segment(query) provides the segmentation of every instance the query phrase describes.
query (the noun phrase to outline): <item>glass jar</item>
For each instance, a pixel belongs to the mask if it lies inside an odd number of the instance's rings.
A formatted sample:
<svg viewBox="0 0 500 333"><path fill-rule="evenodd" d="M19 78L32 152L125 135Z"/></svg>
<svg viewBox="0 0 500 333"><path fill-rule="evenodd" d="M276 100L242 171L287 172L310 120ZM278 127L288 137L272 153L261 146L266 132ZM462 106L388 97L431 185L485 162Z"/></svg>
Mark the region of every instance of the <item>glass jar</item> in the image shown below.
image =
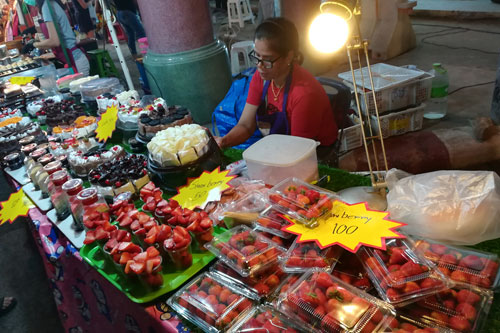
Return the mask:
<svg viewBox="0 0 500 333"><path fill-rule="evenodd" d="M66 194L66 196L74 222L74 226L76 230L83 230L83 225L82 221L78 217L76 213L79 205L79 201L76 196L83 190L83 180L78 178L74 178L76 179L71 179L66 182L62 185L62 189Z"/></svg>
<svg viewBox="0 0 500 333"><path fill-rule="evenodd" d="M36 173L35 174L34 179L32 180L35 187L35 190L41 190L40 185L43 179L44 179L48 176L43 167L48 164L54 161L54 157L52 154L48 153L41 157L38 161L41 164L42 168L38 169Z"/></svg>
<svg viewBox="0 0 500 333"><path fill-rule="evenodd" d="M44 198L48 198L49 196L49 185L51 181L49 176L62 169L62 163L59 161L54 161L49 163L42 168L43 172L39 175L39 177L38 181L40 189L42 192L42 197Z"/></svg>
<svg viewBox="0 0 500 333"><path fill-rule="evenodd" d="M79 219L87 229L95 229L95 222L105 220L109 221L109 207L103 197L98 194L98 190L92 187L87 189L82 190L77 196L80 204L77 208L76 214L77 214Z"/></svg>
<svg viewBox="0 0 500 333"><path fill-rule="evenodd" d="M64 220L69 215L70 211L69 202L66 195L65 191L62 190L62 185L68 181L69 177L67 170L60 170L53 173L50 177L50 181L54 185L50 186L50 191L51 195L50 197L51 201L55 208L57 217L59 221Z"/></svg>
<svg viewBox="0 0 500 333"><path fill-rule="evenodd" d="M42 148L39 148L34 151L30 154L26 165L27 169L27 173L30 179L33 181L35 177L37 171L41 169L43 167L42 166L38 161L43 155L47 154L47 150Z"/></svg>

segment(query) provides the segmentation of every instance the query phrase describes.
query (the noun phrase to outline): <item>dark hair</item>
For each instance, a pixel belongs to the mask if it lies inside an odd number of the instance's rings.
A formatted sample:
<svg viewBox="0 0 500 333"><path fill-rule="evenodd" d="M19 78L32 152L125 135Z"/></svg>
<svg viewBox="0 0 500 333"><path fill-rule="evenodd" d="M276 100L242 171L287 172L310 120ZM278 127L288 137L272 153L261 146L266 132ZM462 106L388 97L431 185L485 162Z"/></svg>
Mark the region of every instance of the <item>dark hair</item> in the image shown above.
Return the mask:
<svg viewBox="0 0 500 333"><path fill-rule="evenodd" d="M302 56L299 50L299 38L297 30L293 22L283 17L278 17L274 18L270 18L263 21L256 29L254 39L264 39L269 41L272 50L283 56L288 56L289 51L293 51L295 55L294 58L299 60L300 64Z"/></svg>

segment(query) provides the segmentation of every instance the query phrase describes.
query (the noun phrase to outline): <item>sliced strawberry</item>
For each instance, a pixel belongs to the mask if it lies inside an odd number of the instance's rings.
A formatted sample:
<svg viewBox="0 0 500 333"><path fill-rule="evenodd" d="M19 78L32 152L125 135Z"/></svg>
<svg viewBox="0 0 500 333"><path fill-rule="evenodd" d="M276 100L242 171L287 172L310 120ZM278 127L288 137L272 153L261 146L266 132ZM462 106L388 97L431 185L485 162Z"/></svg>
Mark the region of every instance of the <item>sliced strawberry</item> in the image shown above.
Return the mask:
<svg viewBox="0 0 500 333"><path fill-rule="evenodd" d="M148 258L148 256L147 252L142 252L134 256L133 260L137 262L144 263L145 263Z"/></svg>
<svg viewBox="0 0 500 333"><path fill-rule="evenodd" d="M175 230L176 228L185 239L189 239L191 238L188 232L185 228L181 227L176 227Z"/></svg>
<svg viewBox="0 0 500 333"><path fill-rule="evenodd" d="M95 240L95 231L93 230L89 230L86 232L86 236L85 239L83 243L86 244L90 244L94 242Z"/></svg>
<svg viewBox="0 0 500 333"><path fill-rule="evenodd" d="M179 206L177 207L173 210L171 214L174 216L179 216L183 215L183 211L181 207Z"/></svg>
<svg viewBox="0 0 500 333"><path fill-rule="evenodd" d="M114 238L112 238L108 240L104 246L104 248L109 250L114 248L114 247L118 245L118 241Z"/></svg>
<svg viewBox="0 0 500 333"><path fill-rule="evenodd" d="M145 223L151 219L151 218L148 214L141 212L137 215L138 221L139 221L141 225Z"/></svg>
<svg viewBox="0 0 500 333"><path fill-rule="evenodd" d="M141 228L138 229L134 231L135 235L140 236L145 236L147 232L146 229L141 227Z"/></svg>
<svg viewBox="0 0 500 333"><path fill-rule="evenodd" d="M157 239L156 233L150 236L146 236L144 239L144 243L145 242L150 245L155 243L156 241L156 237Z"/></svg>
<svg viewBox="0 0 500 333"><path fill-rule="evenodd" d="M131 209L133 210L130 210L127 214L130 218L135 219L139 213L140 212L136 209Z"/></svg>
<svg viewBox="0 0 500 333"><path fill-rule="evenodd" d="M128 215L124 212L121 212L116 219L119 223L120 222Z"/></svg>
<svg viewBox="0 0 500 333"><path fill-rule="evenodd" d="M211 226L212 228L213 223L211 219L207 217L208 218L203 218L200 223L200 227L204 230L209 229Z"/></svg>
<svg viewBox="0 0 500 333"><path fill-rule="evenodd" d="M118 250L122 252L130 252L130 249L134 246L136 245L131 242L121 242L118 247Z"/></svg>
<svg viewBox="0 0 500 333"><path fill-rule="evenodd" d="M146 251L148 256L148 258L153 258L160 255L160 252L153 246L149 246Z"/></svg>
<svg viewBox="0 0 500 333"><path fill-rule="evenodd" d="M157 237L157 242L162 242L166 239L171 236L172 230L171 232L171 227L167 225L161 225Z"/></svg>
<svg viewBox="0 0 500 333"><path fill-rule="evenodd" d="M116 230L116 226L112 225L107 221L102 225L102 226L104 230L108 231L109 232L115 231Z"/></svg>
<svg viewBox="0 0 500 333"><path fill-rule="evenodd" d="M125 230L116 230L116 236L115 236L118 242L119 241L123 241L123 240L127 235L127 231Z"/></svg>
<svg viewBox="0 0 500 333"><path fill-rule="evenodd" d="M122 221L118 224L122 227L126 227L132 224L133 220L131 217L127 216L122 219Z"/></svg>
<svg viewBox="0 0 500 333"><path fill-rule="evenodd" d="M136 220L132 222L130 226L130 228L134 231L139 230L137 229L141 228L141 225L138 220Z"/></svg>
<svg viewBox="0 0 500 333"><path fill-rule="evenodd" d="M158 273L155 273L147 275L145 279L146 279L147 284L153 287L158 287L163 285L163 278L161 274Z"/></svg>
<svg viewBox="0 0 500 333"><path fill-rule="evenodd" d="M98 241L99 240L109 239L109 232L105 230L101 227L98 227L95 231L95 237Z"/></svg>
<svg viewBox="0 0 500 333"><path fill-rule="evenodd" d="M129 260L132 260L132 254L128 252L123 252L121 255L119 263L122 265L126 265Z"/></svg>
<svg viewBox="0 0 500 333"><path fill-rule="evenodd" d="M169 206L168 201L163 199L161 200L157 203L157 208L162 209L163 209Z"/></svg>
<svg viewBox="0 0 500 333"><path fill-rule="evenodd" d="M177 220L178 216L176 215L174 215L170 217L167 221L168 224L173 225L177 225Z"/></svg>
<svg viewBox="0 0 500 333"><path fill-rule="evenodd" d="M179 203L175 200L170 200L169 202L169 206L174 209L179 206Z"/></svg>
<svg viewBox="0 0 500 333"><path fill-rule="evenodd" d="M170 215L173 209L169 206L168 206L166 207L165 207L161 210L164 215Z"/></svg>
<svg viewBox="0 0 500 333"><path fill-rule="evenodd" d="M146 271L148 274L152 274L153 273L154 265L154 261L150 259L146 261Z"/></svg>
<svg viewBox="0 0 500 333"><path fill-rule="evenodd" d="M143 227L147 229L145 230L149 230L156 227L157 225L156 221L152 219L147 222L143 224Z"/></svg>
<svg viewBox="0 0 500 333"><path fill-rule="evenodd" d="M135 263L134 262L133 260L129 260L129 262L128 260L124 269L125 274L130 274L132 273L131 266L131 265Z"/></svg>
<svg viewBox="0 0 500 333"><path fill-rule="evenodd" d="M113 261L117 263L119 263L121 255L117 253L113 254L112 255Z"/></svg>

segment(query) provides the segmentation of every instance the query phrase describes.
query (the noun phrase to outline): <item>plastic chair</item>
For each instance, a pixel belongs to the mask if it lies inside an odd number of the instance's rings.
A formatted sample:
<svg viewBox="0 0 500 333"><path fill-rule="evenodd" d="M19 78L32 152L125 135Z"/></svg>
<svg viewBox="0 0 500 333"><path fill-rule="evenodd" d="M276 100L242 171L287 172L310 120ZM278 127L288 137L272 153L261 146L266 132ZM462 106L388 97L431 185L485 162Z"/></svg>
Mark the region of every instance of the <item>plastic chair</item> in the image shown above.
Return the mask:
<svg viewBox="0 0 500 333"><path fill-rule="evenodd" d="M334 114L335 120L339 129L342 129L353 125L349 117L348 116L351 103L352 96L350 88L344 84L336 80L328 78L322 77L315 77L321 85L333 88L336 90L336 93L327 93L328 98L329 97L332 110Z"/></svg>
<svg viewBox="0 0 500 333"><path fill-rule="evenodd" d="M94 75L98 74L101 77L118 77L118 72L108 52L105 50L96 49L98 50L93 50L86 52L89 56L90 70L90 75Z"/></svg>
<svg viewBox="0 0 500 333"><path fill-rule="evenodd" d="M233 75L238 74L247 69L253 66L250 62L248 55L253 49L254 44L253 41L243 41L235 43L231 46L231 70Z"/></svg>
<svg viewBox="0 0 500 333"><path fill-rule="evenodd" d="M230 29L232 23L238 23L240 28L244 28L244 22L250 19L253 25L254 23L254 17L250 5L249 0L228 0L227 2L228 20L228 24Z"/></svg>

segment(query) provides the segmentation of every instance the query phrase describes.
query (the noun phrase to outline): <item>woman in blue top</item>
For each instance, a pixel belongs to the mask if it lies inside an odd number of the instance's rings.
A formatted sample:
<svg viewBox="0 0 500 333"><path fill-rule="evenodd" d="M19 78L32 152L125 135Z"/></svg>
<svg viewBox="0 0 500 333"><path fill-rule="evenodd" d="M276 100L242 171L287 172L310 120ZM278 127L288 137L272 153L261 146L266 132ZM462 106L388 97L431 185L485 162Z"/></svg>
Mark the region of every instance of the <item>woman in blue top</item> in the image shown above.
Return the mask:
<svg viewBox="0 0 500 333"><path fill-rule="evenodd" d="M76 47L76 38L65 11L63 10L64 6L60 0L36 0L36 3L42 15L46 28L42 30L46 38L44 41L39 41L34 43L33 46L40 49L51 49L57 59L67 64L67 62L61 47L61 42L57 33L54 22L58 24L60 32L64 41L66 48L66 50L71 62L71 66L80 73L86 76L89 75L90 66L87 58L80 48ZM50 1L53 9L54 18L51 14L47 1Z"/></svg>

